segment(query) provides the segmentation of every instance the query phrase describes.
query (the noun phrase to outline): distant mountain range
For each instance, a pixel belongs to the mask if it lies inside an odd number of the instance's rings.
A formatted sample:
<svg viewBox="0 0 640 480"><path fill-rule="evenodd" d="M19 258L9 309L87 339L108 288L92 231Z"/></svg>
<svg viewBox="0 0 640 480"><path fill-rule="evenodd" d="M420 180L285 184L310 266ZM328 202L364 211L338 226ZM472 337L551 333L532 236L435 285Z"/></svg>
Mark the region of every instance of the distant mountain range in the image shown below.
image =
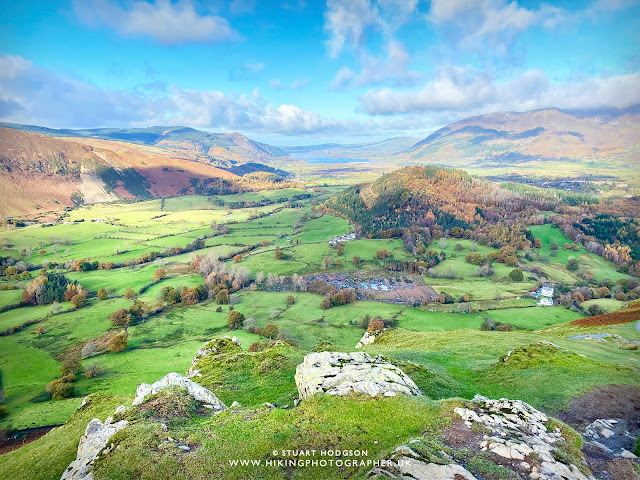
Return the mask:
<svg viewBox="0 0 640 480"><path fill-rule="evenodd" d="M476 163L491 166L534 161L538 162L559 159L583 159L587 157L599 159L622 154L637 152L640 147L640 104L629 108L617 109L572 111L550 108L519 113L515 112L494 113L465 119L443 127L396 156L396 160L430 161L435 160L443 164L452 163L460 165Z"/></svg>
<svg viewBox="0 0 640 480"><path fill-rule="evenodd" d="M297 155L302 154L299 158L304 158L308 155L313 155L331 157L365 158L385 156L390 156L405 151L415 145L419 138L409 137L394 137L382 141L357 144L326 144L303 146L281 147L283 151L295 158Z"/></svg>

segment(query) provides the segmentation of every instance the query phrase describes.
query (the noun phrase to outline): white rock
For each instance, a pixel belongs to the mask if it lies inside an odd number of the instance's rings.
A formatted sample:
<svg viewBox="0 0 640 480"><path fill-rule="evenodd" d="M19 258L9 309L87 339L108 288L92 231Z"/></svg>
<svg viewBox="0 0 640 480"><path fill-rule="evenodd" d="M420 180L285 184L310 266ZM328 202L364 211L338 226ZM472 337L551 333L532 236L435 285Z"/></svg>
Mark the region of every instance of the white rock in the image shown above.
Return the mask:
<svg viewBox="0 0 640 480"><path fill-rule="evenodd" d="M317 393L322 392L332 395L342 396L353 392L372 396L390 394L423 395L415 384L400 368L379 358L374 358L363 352L346 353L338 352L319 352L306 355L302 364L297 365L295 379L299 394L301 399L307 398Z"/></svg>
<svg viewBox="0 0 640 480"><path fill-rule="evenodd" d="M118 422L114 424L102 423L99 419L95 418L89 422L86 428L84 436L81 437L78 447L76 460L72 461L61 477L61 480L93 480L93 474L88 470L103 449L104 450L112 436L127 426L128 422L124 420Z"/></svg>
<svg viewBox="0 0 640 480"><path fill-rule="evenodd" d="M119 405L115 411L114 415L120 415L125 413L126 412L126 408L124 405Z"/></svg>
<svg viewBox="0 0 640 480"><path fill-rule="evenodd" d="M623 449L620 456L624 458L630 459L634 459L638 458L635 454L625 449Z"/></svg>
<svg viewBox="0 0 640 480"><path fill-rule="evenodd" d="M225 404L214 394L206 388L179 374L173 372L166 375L166 376L150 385L145 383L138 386L133 404L135 406L141 404L149 395L153 395L163 389L175 386L185 388L189 394L196 400L202 402L204 406L213 410L217 413L227 408Z"/></svg>

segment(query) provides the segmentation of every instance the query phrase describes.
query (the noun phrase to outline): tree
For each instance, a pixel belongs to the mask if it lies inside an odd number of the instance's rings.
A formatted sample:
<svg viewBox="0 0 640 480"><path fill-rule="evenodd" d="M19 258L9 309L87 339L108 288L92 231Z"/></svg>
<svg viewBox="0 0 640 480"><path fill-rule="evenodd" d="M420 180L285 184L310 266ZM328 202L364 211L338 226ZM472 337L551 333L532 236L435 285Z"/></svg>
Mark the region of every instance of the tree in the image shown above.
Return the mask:
<svg viewBox="0 0 640 480"><path fill-rule="evenodd" d="M199 296L197 292L197 287L188 288L184 287L180 293L181 302L185 305L194 305L198 304Z"/></svg>
<svg viewBox="0 0 640 480"><path fill-rule="evenodd" d="M333 265L333 257L329 256L325 256L323 260L323 268L326 269L331 268Z"/></svg>
<svg viewBox="0 0 640 480"><path fill-rule="evenodd" d="M338 256L342 256L344 253L345 246L341 243L339 243L336 248L337 254Z"/></svg>
<svg viewBox="0 0 640 480"><path fill-rule="evenodd" d="M567 263L567 269L571 271L575 271L578 270L579 266L579 262L574 258L570 258Z"/></svg>
<svg viewBox="0 0 640 480"><path fill-rule="evenodd" d="M286 305L289 306L290 306L296 303L296 300L294 296L292 295L288 295L286 298Z"/></svg>
<svg viewBox="0 0 640 480"><path fill-rule="evenodd" d="M166 276L166 272L164 268L157 268L154 272L153 278L153 282L156 283L165 278Z"/></svg>
<svg viewBox="0 0 640 480"><path fill-rule="evenodd" d="M128 344L127 340L127 336L125 333L121 333L111 338L109 342L108 347L109 351L116 353L120 352L127 348Z"/></svg>
<svg viewBox="0 0 640 480"><path fill-rule="evenodd" d="M233 330L241 329L243 325L245 317L243 314L236 310L234 310L229 313L228 318L228 329Z"/></svg>
<svg viewBox="0 0 640 480"><path fill-rule="evenodd" d="M97 295L100 300L104 300L107 299L108 295L108 294L107 290L103 287L101 287L98 291Z"/></svg>
<svg viewBox="0 0 640 480"><path fill-rule="evenodd" d="M240 263L242 261L243 257L241 254L238 254L233 257L233 261L236 263Z"/></svg>
<svg viewBox="0 0 640 480"><path fill-rule="evenodd" d="M381 260L386 258L390 256L390 255L389 251L385 248L386 249L377 250L375 254L375 258L378 260Z"/></svg>
<svg viewBox="0 0 640 480"><path fill-rule="evenodd" d="M82 367L80 354L74 353L65 355L62 365L60 369L62 375L74 374L78 372Z"/></svg>
<svg viewBox="0 0 640 480"><path fill-rule="evenodd" d="M511 282L521 282L524 280L524 276L522 271L518 269L513 269L509 274L509 278Z"/></svg>
<svg viewBox="0 0 640 480"><path fill-rule="evenodd" d="M59 400L73 396L73 385L70 379L61 378L53 381L46 385L46 391L51 394L53 400Z"/></svg>
<svg viewBox="0 0 640 480"><path fill-rule="evenodd" d="M94 378L102 374L103 373L103 369L99 366L96 364L91 364L86 367L84 372L84 376L88 378Z"/></svg>
<svg viewBox="0 0 640 480"><path fill-rule="evenodd" d="M280 260L283 258L283 254L281 249L280 246L276 246L275 253L275 258L276 260Z"/></svg>
<svg viewBox="0 0 640 480"><path fill-rule="evenodd" d="M534 238L534 248L541 248L542 246L541 239L539 238Z"/></svg>
<svg viewBox="0 0 640 480"><path fill-rule="evenodd" d="M177 303L180 299L180 292L175 288L171 286L166 286L161 289L161 293L160 297L162 301L171 304Z"/></svg>
<svg viewBox="0 0 640 480"><path fill-rule="evenodd" d="M279 332L279 328L278 327L275 323L271 322L270 322L266 324L261 333L262 336L273 339L277 337Z"/></svg>
<svg viewBox="0 0 640 480"><path fill-rule="evenodd" d="M127 287L124 293L124 297L127 299L130 299L135 297L136 295L132 288L131 287Z"/></svg>
<svg viewBox="0 0 640 480"><path fill-rule="evenodd" d="M519 264L518 260L516 256L511 255L506 257L504 263L509 266L513 267Z"/></svg>
<svg viewBox="0 0 640 480"><path fill-rule="evenodd" d="M229 302L229 291L226 289L222 289L216 293L215 298L216 303L221 304L228 304Z"/></svg>
<svg viewBox="0 0 640 480"><path fill-rule="evenodd" d="M352 262L354 266L358 266L361 262L361 257L357 255L354 255L352 258Z"/></svg>
<svg viewBox="0 0 640 480"><path fill-rule="evenodd" d="M483 262L483 258L481 254L477 253L470 253L466 255L465 260L468 263L476 265L481 265Z"/></svg>
<svg viewBox="0 0 640 480"><path fill-rule="evenodd" d="M321 302L320 307L321 308L325 310L329 309L332 306L330 297L326 296L325 296Z"/></svg>
<svg viewBox="0 0 640 480"><path fill-rule="evenodd" d="M71 302L74 308L79 308L83 307L86 303L86 295L82 294L76 294L71 298Z"/></svg>
<svg viewBox="0 0 640 480"><path fill-rule="evenodd" d="M110 314L109 318L111 323L115 326L119 327L128 328L131 322L131 315L127 309L121 308Z"/></svg>
<svg viewBox="0 0 640 480"><path fill-rule="evenodd" d="M591 316L594 316L604 314L605 312L604 308L597 304L593 304L589 306L588 311Z"/></svg>
<svg viewBox="0 0 640 480"><path fill-rule="evenodd" d="M380 331L384 329L384 322L380 319L376 317L376 318L370 320L369 325L368 325L366 330L367 332L371 332Z"/></svg>

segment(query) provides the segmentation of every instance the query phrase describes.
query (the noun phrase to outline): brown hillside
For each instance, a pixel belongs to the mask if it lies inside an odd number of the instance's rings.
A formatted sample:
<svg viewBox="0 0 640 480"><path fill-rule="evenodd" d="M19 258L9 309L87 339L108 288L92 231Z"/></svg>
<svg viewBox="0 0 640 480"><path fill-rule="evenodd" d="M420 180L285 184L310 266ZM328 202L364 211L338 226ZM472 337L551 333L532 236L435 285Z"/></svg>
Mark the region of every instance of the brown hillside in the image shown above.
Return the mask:
<svg viewBox="0 0 640 480"><path fill-rule="evenodd" d="M83 194L86 204L117 200L118 196L108 190L96 172L98 166L105 165L120 171L132 167L150 183L149 192L154 196L171 196L183 193L192 193L190 179L220 177L231 179L239 177L233 174L212 166L195 161L186 155L180 156L173 150L112 141L80 138L54 138L38 134L0 127L0 216L27 215L50 210L59 210L72 205L71 195L75 193ZM132 194L121 186L115 189L115 193L124 198L133 198Z"/></svg>

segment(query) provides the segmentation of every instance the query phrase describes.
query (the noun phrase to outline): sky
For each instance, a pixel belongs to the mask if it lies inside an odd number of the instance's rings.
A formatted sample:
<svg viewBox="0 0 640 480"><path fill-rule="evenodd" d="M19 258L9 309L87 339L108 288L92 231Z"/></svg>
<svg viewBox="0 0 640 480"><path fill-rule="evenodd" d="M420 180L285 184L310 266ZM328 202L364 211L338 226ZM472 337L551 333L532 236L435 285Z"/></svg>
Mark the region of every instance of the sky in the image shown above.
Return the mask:
<svg viewBox="0 0 640 480"><path fill-rule="evenodd" d="M640 103L640 0L547 1L465 0L208 0L118 0L0 1L0 121L39 125L55 128L142 127L157 125L184 125L208 131L236 131L273 145L304 145L330 142L359 143L400 136L423 137L451 122L471 116L500 111L523 111L551 107L567 109L620 108Z"/></svg>

